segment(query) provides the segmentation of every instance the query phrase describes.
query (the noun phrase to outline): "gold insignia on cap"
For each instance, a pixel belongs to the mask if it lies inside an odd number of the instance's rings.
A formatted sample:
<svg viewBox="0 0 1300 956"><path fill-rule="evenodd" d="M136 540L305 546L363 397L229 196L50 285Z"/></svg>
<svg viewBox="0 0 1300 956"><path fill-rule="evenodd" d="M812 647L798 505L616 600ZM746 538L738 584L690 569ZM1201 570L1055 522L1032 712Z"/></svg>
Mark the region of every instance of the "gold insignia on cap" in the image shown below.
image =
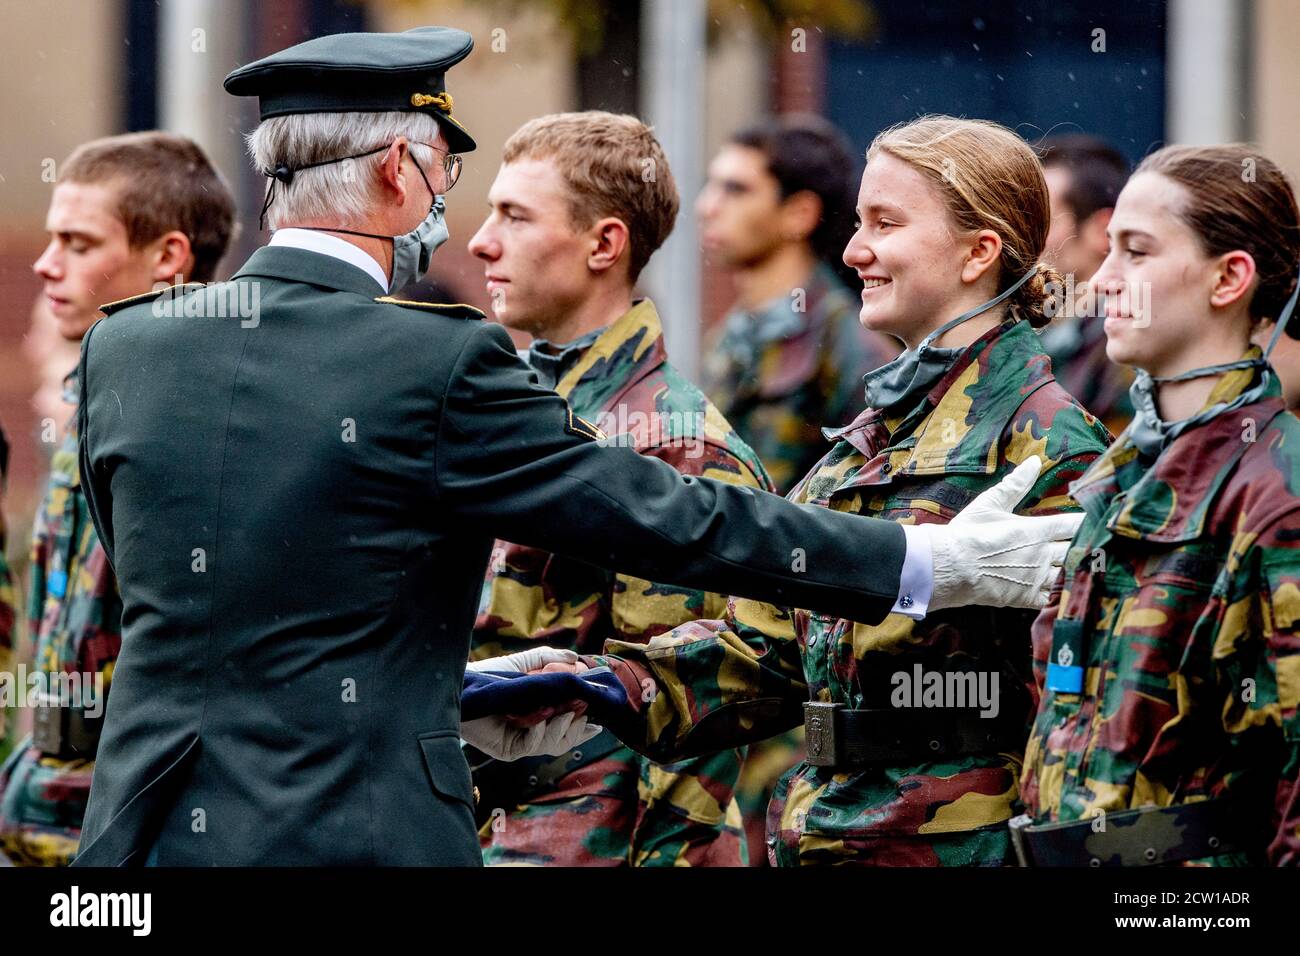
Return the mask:
<svg viewBox="0 0 1300 956"><path fill-rule="evenodd" d="M433 95L422 93L413 93L410 98L411 105L415 107L422 107L432 105L449 115L453 108L453 99L450 93L444 93Z"/></svg>

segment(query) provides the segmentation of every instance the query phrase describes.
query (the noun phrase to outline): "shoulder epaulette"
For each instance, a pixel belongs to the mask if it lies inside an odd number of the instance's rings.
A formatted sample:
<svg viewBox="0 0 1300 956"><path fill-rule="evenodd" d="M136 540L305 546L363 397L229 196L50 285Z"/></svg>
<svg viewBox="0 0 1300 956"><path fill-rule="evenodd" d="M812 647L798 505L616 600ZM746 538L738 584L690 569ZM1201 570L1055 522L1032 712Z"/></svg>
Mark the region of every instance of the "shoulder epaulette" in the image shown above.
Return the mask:
<svg viewBox="0 0 1300 956"><path fill-rule="evenodd" d="M381 296L374 299L378 302L408 307L456 318L480 320L485 318L484 312L472 306L461 303L432 303L400 299L389 296Z"/></svg>
<svg viewBox="0 0 1300 956"><path fill-rule="evenodd" d="M186 283L179 285L170 285L164 288L153 290L118 300L99 306L99 311L108 315L133 305L155 299L166 293L182 294L191 287L200 288L204 287L204 283Z"/></svg>

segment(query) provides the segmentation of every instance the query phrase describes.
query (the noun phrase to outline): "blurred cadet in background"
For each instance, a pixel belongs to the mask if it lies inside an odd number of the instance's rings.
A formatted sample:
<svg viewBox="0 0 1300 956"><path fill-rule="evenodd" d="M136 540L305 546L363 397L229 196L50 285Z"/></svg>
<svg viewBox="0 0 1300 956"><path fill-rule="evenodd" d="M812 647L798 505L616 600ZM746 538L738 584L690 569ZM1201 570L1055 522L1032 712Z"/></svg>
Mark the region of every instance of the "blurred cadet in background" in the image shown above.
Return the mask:
<svg viewBox="0 0 1300 956"><path fill-rule="evenodd" d="M1052 223L1044 256L1065 279L1065 308L1042 333L1042 346L1052 360L1054 374L1062 386L1116 435L1128 424L1133 412L1128 392L1134 373L1108 359L1102 317L1093 315L1088 306L1091 300L1082 289L1104 260L1109 248L1106 231L1117 198L1128 177L1129 164L1119 152L1101 139L1080 133L1047 138L1038 146L1051 201Z"/></svg>
<svg viewBox="0 0 1300 956"><path fill-rule="evenodd" d="M714 328L706 346L701 373L705 391L760 457L783 495L826 453L829 444L820 429L846 425L863 409L862 376L892 359L900 351L894 340L862 328L858 320L859 301L838 277L843 250L854 229L855 161L845 139L827 122L815 116L781 117L736 133L710 163L707 182L696 203L703 247L714 261L733 271L740 296L732 312Z"/></svg>
<svg viewBox="0 0 1300 956"><path fill-rule="evenodd" d="M66 865L75 856L92 776L104 701L120 647L121 603L114 574L94 530L80 481L75 420L52 457L48 487L34 524L27 609L29 634L35 647L34 671L81 676L81 701L53 700L35 708L33 737L18 746L0 771L0 850L20 865ZM48 245L32 268L43 281L46 303L59 337L77 343L100 316L99 306L184 280L211 281L232 233L235 200L195 142L164 132L143 132L95 140L78 147L62 165L47 217ZM63 379L69 415L77 407L79 384L74 370ZM39 315L34 321L33 338L45 339ZM37 351L58 354L46 344Z"/></svg>
<svg viewBox="0 0 1300 956"><path fill-rule="evenodd" d="M0 507L0 672L11 671L16 631L16 612L17 604L14 580L6 558L6 547L7 537L4 513ZM0 505L3 505L3 495L8 471L9 445L2 426L0 426ZM0 762L7 756L4 752L6 728L5 705L0 702Z"/></svg>

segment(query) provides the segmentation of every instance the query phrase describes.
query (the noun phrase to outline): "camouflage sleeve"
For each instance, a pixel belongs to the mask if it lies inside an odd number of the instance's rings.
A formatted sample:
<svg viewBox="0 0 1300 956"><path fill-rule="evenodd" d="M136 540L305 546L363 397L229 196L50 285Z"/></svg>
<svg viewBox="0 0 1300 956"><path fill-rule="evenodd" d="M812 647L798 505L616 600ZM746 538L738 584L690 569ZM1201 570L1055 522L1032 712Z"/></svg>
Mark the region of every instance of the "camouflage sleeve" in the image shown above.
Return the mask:
<svg viewBox="0 0 1300 956"><path fill-rule="evenodd" d="M1257 692L1255 707L1267 709L1277 708L1283 743L1275 796L1275 809L1278 825L1268 850L1268 860L1275 865L1300 866L1300 662L1300 551L1295 544L1300 525L1300 511L1293 511L1257 539L1256 546L1260 549L1262 578L1262 622L1268 647L1266 668L1255 684L1260 690L1275 687L1276 698L1266 692Z"/></svg>
<svg viewBox="0 0 1300 956"><path fill-rule="evenodd" d="M1043 469L1034 485L1016 509L1018 513L1030 515L1080 511L1080 507L1069 494L1069 485L1084 474L1110 443L1110 435L1098 420L1075 405L1042 409L1032 402L1026 404L1008 425L1003 437L1005 460L1014 467L1035 454L1043 460ZM1052 415L1049 422L1041 420L1048 414Z"/></svg>
<svg viewBox="0 0 1300 956"><path fill-rule="evenodd" d="M772 736L799 725L808 692L790 612L756 600L731 598L724 619L688 623L643 645L616 641L607 642L604 655L592 657L591 662L610 666L623 682L628 694L631 713L627 725L615 730L628 746L660 763L715 752Z"/></svg>
<svg viewBox="0 0 1300 956"><path fill-rule="evenodd" d="M629 862L636 866L708 865L715 844L723 835L744 752L731 749L662 767L641 756L637 818L630 841ZM616 576L611 603L614 632L637 644L693 620L718 618L726 613L726 596L715 593L656 585L643 579L621 574ZM666 462L683 474L714 478L742 486L763 487L763 483L741 460L715 445L677 443L644 451ZM729 837L741 843L737 833Z"/></svg>
<svg viewBox="0 0 1300 956"><path fill-rule="evenodd" d="M720 619L726 608L726 596L712 592L657 584L632 575L615 574L610 603L614 633L628 640L643 640L667 632L688 621ZM763 488L764 484L751 469L732 454L712 444L691 445L681 443L644 450L643 454L661 459L684 475L711 478L746 487Z"/></svg>
<svg viewBox="0 0 1300 956"><path fill-rule="evenodd" d="M739 808L733 797L744 757L743 750L729 749L712 755L661 766L646 758L640 758L637 817L629 843L629 864L646 867L732 865L741 861L741 849L744 845Z"/></svg>

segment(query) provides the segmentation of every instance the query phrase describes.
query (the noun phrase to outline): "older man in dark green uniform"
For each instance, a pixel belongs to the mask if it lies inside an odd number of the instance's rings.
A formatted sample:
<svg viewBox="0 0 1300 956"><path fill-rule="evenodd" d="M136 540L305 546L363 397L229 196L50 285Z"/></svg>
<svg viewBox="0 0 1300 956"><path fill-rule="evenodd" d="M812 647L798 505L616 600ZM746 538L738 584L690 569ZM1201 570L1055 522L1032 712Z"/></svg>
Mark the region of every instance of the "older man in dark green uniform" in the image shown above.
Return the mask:
<svg viewBox="0 0 1300 956"><path fill-rule="evenodd" d="M479 864L472 791L460 737L498 758L564 752L596 730L568 711L521 729L498 717L460 721L460 690L474 617L493 539L499 537L664 582L746 595L875 623L894 607L918 616L929 608L970 603L1041 606L1076 522L1073 518L953 521L938 534L799 506L751 488L688 476L628 448L610 447L520 360L506 332L467 307L402 302L387 295L423 273L445 232L441 201L473 139L452 116L444 72L471 52L472 40L460 30L424 28L399 34L345 34L312 40L237 70L225 81L229 92L260 97L262 122L249 141L255 162L273 181L267 205L275 235L227 284L183 288L111 306L82 345L81 470L96 526L119 578L123 602L123 642L77 864ZM980 558L995 554L996 570L980 574Z"/></svg>

